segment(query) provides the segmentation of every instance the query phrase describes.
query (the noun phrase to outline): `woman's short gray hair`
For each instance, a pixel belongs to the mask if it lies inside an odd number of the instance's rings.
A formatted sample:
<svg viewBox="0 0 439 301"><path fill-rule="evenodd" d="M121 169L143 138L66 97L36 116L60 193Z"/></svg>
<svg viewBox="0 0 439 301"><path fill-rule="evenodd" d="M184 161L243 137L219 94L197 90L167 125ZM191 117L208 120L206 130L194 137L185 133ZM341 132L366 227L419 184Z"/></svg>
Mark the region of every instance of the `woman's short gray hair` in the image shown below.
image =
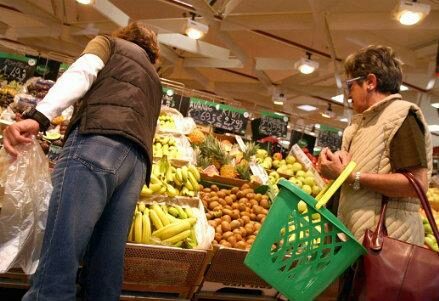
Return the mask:
<svg viewBox="0 0 439 301"><path fill-rule="evenodd" d="M374 74L377 78L377 91L384 93L398 93L402 82L402 62L396 55L394 51L391 47L383 46L370 45L350 55L346 58L344 66L345 68L345 72L348 76L353 78L361 76L365 78L370 74Z"/></svg>

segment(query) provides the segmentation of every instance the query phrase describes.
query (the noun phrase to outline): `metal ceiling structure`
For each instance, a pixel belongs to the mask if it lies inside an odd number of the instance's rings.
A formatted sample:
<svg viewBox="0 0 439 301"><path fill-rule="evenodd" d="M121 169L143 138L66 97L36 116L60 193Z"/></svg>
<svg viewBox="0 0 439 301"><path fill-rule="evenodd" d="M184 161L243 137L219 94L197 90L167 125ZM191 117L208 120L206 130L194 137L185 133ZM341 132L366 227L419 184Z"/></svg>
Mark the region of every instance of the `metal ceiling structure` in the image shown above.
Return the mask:
<svg viewBox="0 0 439 301"><path fill-rule="evenodd" d="M429 15L420 23L410 27L404 26L394 19L393 12L400 0L372 0L366 1L344 0L308 0L304 1L260 0L94 0L91 5L82 5L73 0L0 0L0 50L37 54L61 61L70 62L81 53L87 42L96 35L109 33L130 20L139 20L157 31L163 57L160 68L160 76L183 83L187 87L219 95L252 112L263 110L277 111L289 114L292 121L299 120L303 123L322 123L341 128L347 125L339 119L352 115L348 103L340 103L330 98L342 92L343 60L352 52L371 43L392 46L404 62L404 84L410 89L402 93L406 99L420 105L430 123L439 124L438 113L430 106L430 102L439 102L439 87L435 74L439 34L439 0L420 0L432 7ZM202 40L193 40L184 35L184 26L190 14L195 14L195 20L209 25L209 32ZM306 56L307 51L319 65L318 71L308 75L301 74L293 66L298 59ZM283 91L287 99L283 106L274 105L272 99L273 91ZM321 116L328 106L331 102L336 116L330 119ZM318 110L306 112L296 108L302 104L314 105Z"/></svg>

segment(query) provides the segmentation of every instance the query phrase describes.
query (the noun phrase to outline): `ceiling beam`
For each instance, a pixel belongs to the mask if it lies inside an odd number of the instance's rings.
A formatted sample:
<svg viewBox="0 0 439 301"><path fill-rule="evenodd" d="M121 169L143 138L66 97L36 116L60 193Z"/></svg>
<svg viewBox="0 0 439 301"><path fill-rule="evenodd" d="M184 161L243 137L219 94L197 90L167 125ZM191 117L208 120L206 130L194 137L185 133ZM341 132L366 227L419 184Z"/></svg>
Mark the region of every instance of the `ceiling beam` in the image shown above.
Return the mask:
<svg viewBox="0 0 439 301"><path fill-rule="evenodd" d="M255 64L255 69L258 70L293 70L296 68L294 67L295 61L293 60L284 59L276 58L266 58L259 57L255 58L256 63Z"/></svg>
<svg viewBox="0 0 439 301"><path fill-rule="evenodd" d="M25 15L29 16L32 18L37 20L42 23L50 26L57 25L61 24L61 21L51 14L47 12L38 6L28 1L24 0L0 0L0 3L15 8L21 12Z"/></svg>
<svg viewBox="0 0 439 301"><path fill-rule="evenodd" d="M185 58L184 61L183 66L188 67L194 67L215 68L241 68L244 66L243 65L240 60L236 59L226 59L202 58Z"/></svg>
<svg viewBox="0 0 439 301"><path fill-rule="evenodd" d="M165 45L161 43L160 48L160 55L172 63L174 63L175 64L180 58L174 51Z"/></svg>
<svg viewBox="0 0 439 301"><path fill-rule="evenodd" d="M175 47L189 52L199 54L203 56L220 59L228 59L230 54L230 50L225 48L220 47L206 42L194 40L180 34L172 33L170 34L158 34L157 36L160 43L167 45L171 47Z"/></svg>
<svg viewBox="0 0 439 301"><path fill-rule="evenodd" d="M221 11L221 15L225 18L231 13L241 4L242 0L229 0L226 5L225 4L224 10Z"/></svg>
<svg viewBox="0 0 439 301"><path fill-rule="evenodd" d="M120 9L116 6L107 0L93 0L95 1L91 4L96 10L119 26L123 27L127 26L131 18Z"/></svg>

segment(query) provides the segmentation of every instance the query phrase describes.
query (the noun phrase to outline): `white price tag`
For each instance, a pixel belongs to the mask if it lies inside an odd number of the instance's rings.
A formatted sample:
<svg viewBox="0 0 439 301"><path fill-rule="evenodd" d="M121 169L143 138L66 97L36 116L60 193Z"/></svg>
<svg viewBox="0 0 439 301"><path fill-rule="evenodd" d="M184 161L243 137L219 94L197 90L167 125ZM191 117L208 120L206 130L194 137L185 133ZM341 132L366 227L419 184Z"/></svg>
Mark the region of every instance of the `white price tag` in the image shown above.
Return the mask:
<svg viewBox="0 0 439 301"><path fill-rule="evenodd" d="M235 135L235 138L242 152L245 152L247 149L247 147L243 140L241 136L237 135Z"/></svg>
<svg viewBox="0 0 439 301"><path fill-rule="evenodd" d="M260 178L261 180L264 185L268 183L268 175L263 167L258 164L254 162L251 162L250 164L250 168L253 174L254 175Z"/></svg>
<svg viewBox="0 0 439 301"><path fill-rule="evenodd" d="M290 150L290 154L293 154L297 159L305 168L306 170L310 170L313 174L317 185L321 188L325 187L325 182L314 167L311 161L297 144L294 144Z"/></svg>

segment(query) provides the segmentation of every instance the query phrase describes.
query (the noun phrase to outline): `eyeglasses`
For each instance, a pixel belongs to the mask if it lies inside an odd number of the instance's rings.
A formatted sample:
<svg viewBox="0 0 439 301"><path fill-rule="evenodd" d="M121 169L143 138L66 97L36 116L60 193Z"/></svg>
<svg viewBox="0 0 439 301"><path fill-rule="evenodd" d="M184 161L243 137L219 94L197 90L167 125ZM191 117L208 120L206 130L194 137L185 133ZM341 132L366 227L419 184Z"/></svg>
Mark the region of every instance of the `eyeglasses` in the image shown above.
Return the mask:
<svg viewBox="0 0 439 301"><path fill-rule="evenodd" d="M346 80L345 82L347 89L348 93L350 91L352 86L354 82L359 80L364 79L364 76L358 76L360 77L356 77L351 79Z"/></svg>

